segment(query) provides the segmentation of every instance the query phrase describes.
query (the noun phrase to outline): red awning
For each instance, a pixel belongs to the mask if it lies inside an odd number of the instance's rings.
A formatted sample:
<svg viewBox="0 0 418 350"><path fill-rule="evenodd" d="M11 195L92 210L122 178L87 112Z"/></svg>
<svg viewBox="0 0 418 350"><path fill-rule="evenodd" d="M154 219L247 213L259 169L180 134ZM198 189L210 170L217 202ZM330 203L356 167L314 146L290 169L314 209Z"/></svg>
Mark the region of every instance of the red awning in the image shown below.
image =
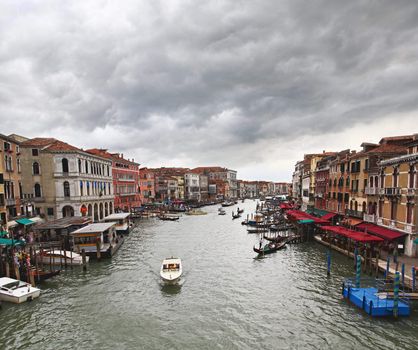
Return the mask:
<svg viewBox="0 0 418 350"><path fill-rule="evenodd" d="M322 229L336 234L341 235L358 242L382 242L383 240L382 238L378 237L365 233L348 229L344 227L338 226L322 226Z"/></svg>
<svg viewBox="0 0 418 350"><path fill-rule="evenodd" d="M324 215L320 218L325 220L329 220L331 219L337 215L336 213L328 213Z"/></svg>
<svg viewBox="0 0 418 350"><path fill-rule="evenodd" d="M394 240L404 236L407 233L404 233L390 229L373 224L364 222L356 226L356 227L362 231L381 237L386 240Z"/></svg>
<svg viewBox="0 0 418 350"><path fill-rule="evenodd" d="M278 206L282 209L285 210L292 209L293 207L293 205L289 203L282 203Z"/></svg>

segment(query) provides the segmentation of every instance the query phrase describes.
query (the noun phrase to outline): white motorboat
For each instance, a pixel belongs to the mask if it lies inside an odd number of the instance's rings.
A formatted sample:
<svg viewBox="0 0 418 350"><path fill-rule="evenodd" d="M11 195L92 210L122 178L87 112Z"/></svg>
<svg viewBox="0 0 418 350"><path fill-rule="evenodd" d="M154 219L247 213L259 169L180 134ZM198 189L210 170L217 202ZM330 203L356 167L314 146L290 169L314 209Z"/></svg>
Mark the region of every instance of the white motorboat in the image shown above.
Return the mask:
<svg viewBox="0 0 418 350"><path fill-rule="evenodd" d="M2 277L0 280L0 300L14 303L18 304L26 301L30 301L35 298L39 297L40 293L40 289L33 287L29 284L25 282L6 277Z"/></svg>
<svg viewBox="0 0 418 350"><path fill-rule="evenodd" d="M61 250L44 250L46 251L38 252L40 257L43 264L61 265L65 265L65 261L67 265L82 265L82 255L74 252ZM89 260L89 256L86 256L86 264Z"/></svg>
<svg viewBox="0 0 418 350"><path fill-rule="evenodd" d="M172 257L171 258L167 258L163 260L161 267L160 274L161 278L167 283L175 283L178 281L182 274L182 263L180 258L176 258Z"/></svg>
<svg viewBox="0 0 418 350"><path fill-rule="evenodd" d="M226 215L226 211L222 208L221 207L218 211L218 215Z"/></svg>

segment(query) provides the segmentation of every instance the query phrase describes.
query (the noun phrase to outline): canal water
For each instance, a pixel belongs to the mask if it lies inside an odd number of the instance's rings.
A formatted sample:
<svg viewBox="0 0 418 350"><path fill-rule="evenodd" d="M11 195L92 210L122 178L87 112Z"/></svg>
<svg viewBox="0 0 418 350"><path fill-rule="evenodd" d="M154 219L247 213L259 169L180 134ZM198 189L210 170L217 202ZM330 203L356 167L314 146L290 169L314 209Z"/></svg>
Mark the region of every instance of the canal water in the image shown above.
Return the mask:
<svg viewBox="0 0 418 350"><path fill-rule="evenodd" d="M119 251L111 260L90 263L87 272L77 269L64 271L60 276L41 285L42 291L41 297L33 302L20 305L3 304L0 314L0 349L322 349L418 349L418 310L416 306L411 317L397 320L372 318L341 299L341 285L343 277L353 275L352 260L333 252L331 278L326 277L326 249L315 243L296 244L262 259L256 259L252 248L258 241L256 235L246 234L246 227L231 219L231 210L238 206L245 209L244 216L255 209L256 202L248 201L226 209L228 215L218 216L216 206L204 208L208 216L182 216L178 222L165 222L154 219L144 220L129 236ZM181 257L184 265L184 276L179 286L166 287L160 283L159 272L162 259L171 256Z"/></svg>

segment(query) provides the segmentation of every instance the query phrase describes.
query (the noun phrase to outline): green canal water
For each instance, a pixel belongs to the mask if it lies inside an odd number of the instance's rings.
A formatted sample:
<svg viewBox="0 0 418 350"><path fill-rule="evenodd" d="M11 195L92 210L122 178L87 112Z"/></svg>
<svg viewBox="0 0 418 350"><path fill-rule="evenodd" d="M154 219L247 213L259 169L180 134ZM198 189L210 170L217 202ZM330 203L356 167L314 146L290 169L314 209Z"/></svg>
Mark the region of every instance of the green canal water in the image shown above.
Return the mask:
<svg viewBox="0 0 418 350"><path fill-rule="evenodd" d="M164 222L153 219L143 221L129 236L119 251L111 260L90 263L85 273L80 269L66 270L58 277L41 285L42 291L41 297L33 302L20 305L3 304L0 314L0 349L321 349L418 349L418 309L416 305L411 317L397 320L372 318L341 299L341 285L343 277L353 275L352 261L334 252L331 278L326 277L326 250L315 242L293 245L263 259L256 259L252 248L257 242L257 236L248 234L238 220L231 221L231 207L227 208L227 216L217 216L217 206L205 208L207 216L183 216L179 222ZM162 259L173 255L181 257L184 265L184 276L179 286L164 287L159 280L159 270ZM246 209L244 215L255 209L255 201L237 205Z"/></svg>

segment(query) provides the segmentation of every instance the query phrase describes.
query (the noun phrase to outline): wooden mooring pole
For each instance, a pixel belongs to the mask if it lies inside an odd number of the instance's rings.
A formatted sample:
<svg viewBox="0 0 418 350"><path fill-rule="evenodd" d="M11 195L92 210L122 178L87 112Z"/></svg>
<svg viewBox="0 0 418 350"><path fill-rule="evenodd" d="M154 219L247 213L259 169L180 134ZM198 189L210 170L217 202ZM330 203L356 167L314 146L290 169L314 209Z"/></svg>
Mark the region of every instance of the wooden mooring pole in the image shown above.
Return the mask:
<svg viewBox="0 0 418 350"><path fill-rule="evenodd" d="M82 249L82 259L83 271L86 271L87 270L86 261L86 254L85 249Z"/></svg>

